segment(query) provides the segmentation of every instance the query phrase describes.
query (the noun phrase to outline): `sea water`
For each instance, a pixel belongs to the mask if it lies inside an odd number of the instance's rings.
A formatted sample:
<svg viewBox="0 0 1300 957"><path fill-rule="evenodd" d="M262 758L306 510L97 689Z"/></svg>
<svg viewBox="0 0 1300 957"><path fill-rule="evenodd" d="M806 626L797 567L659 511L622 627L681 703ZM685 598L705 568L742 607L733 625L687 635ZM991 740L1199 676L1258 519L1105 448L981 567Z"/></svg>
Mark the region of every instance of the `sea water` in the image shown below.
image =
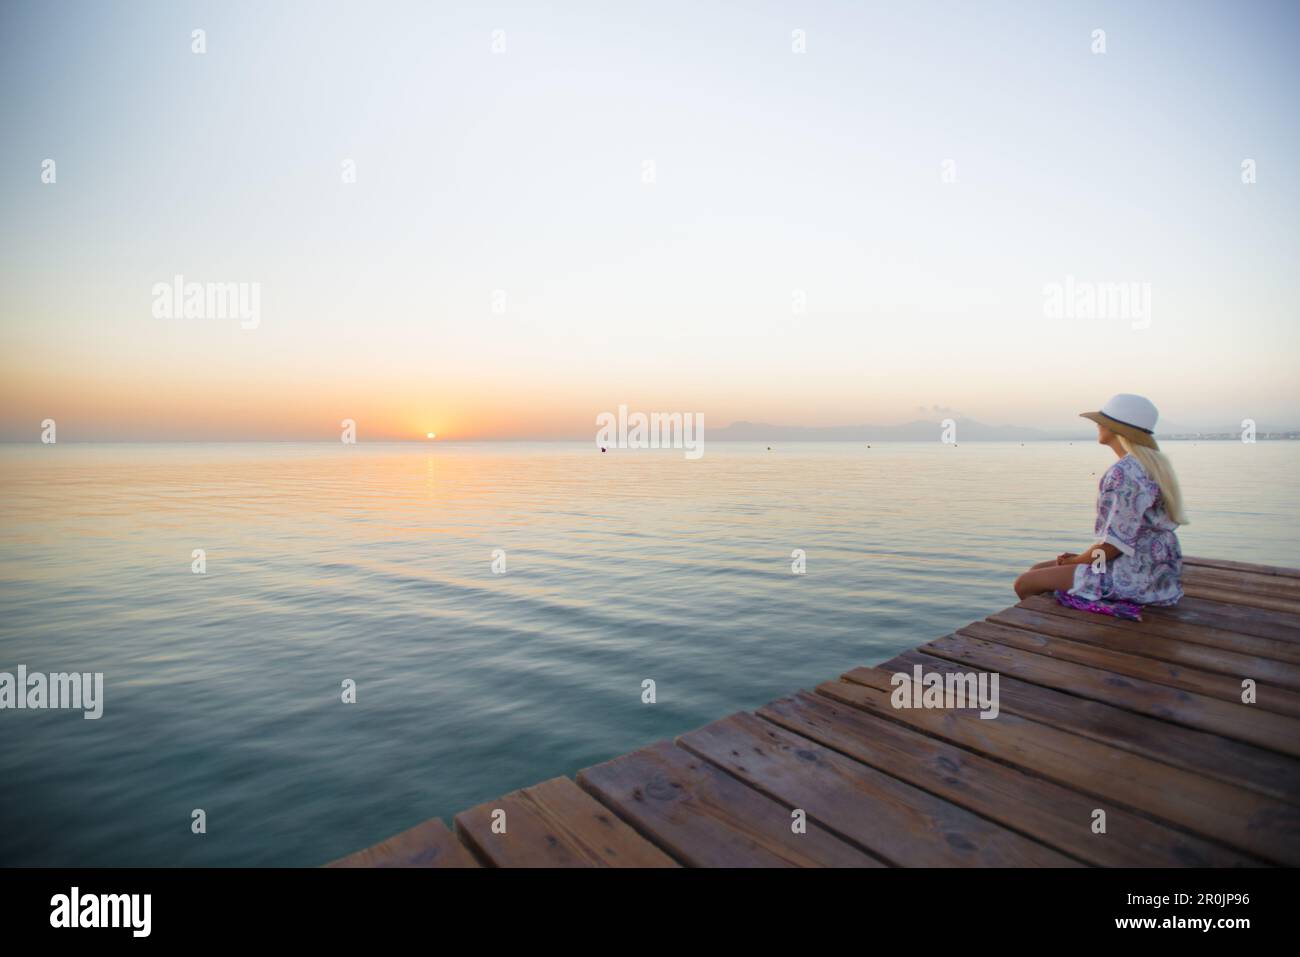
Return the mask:
<svg viewBox="0 0 1300 957"><path fill-rule="evenodd" d="M0 672L103 673L99 719L56 708L0 711L0 865L319 865L418 823L658 741L935 639L1014 602L1011 580L1030 563L1091 544L1097 480L1115 456L1091 441L1043 443L758 444L711 442L697 461L674 450L596 449L591 443L15 445L0 447ZM1300 566L1295 492L1300 443L1166 442L1181 479L1191 523L1179 531L1185 554Z"/></svg>

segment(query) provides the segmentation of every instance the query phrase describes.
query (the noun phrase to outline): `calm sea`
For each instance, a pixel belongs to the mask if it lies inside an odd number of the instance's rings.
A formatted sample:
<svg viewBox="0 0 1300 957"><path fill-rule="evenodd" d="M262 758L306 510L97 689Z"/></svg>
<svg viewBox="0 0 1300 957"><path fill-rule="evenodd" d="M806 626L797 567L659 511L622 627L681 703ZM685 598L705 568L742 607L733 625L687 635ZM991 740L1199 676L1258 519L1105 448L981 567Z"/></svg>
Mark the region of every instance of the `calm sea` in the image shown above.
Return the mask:
<svg viewBox="0 0 1300 957"><path fill-rule="evenodd" d="M888 657L1013 603L1010 581L1028 563L1089 544L1097 480L1114 455L1091 442L1039 443L751 445L713 442L697 462L676 451L595 451L590 444L304 444L7 446L0 449L0 670L104 672L104 714L94 721L69 711L0 711L0 865L318 865L420 822L645 745ZM1181 533L1185 553L1297 566L1299 443L1179 442L1165 445L1180 472L1192 522ZM190 833L193 809L206 811L207 834ZM656 681L657 704L642 704L644 679ZM356 682L356 704L340 701L345 678ZM792 574L793 550L806 553L806 574ZM205 551L206 573L192 573L194 549Z"/></svg>

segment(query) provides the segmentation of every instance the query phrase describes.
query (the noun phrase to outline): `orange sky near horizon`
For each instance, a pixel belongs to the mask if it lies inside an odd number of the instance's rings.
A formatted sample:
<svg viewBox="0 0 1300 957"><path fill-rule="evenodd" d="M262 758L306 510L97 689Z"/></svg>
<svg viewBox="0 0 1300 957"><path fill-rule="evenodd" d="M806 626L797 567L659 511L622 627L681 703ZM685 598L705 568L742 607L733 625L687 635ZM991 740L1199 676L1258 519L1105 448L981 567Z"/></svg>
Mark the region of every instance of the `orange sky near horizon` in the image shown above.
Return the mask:
<svg viewBox="0 0 1300 957"><path fill-rule="evenodd" d="M36 442L43 419L55 418L62 441L330 440L340 435L342 419L355 419L359 440L422 439L431 431L442 441L505 439L576 439L594 436L596 416L626 403L631 410L704 413L707 427L715 430L737 421L813 426L899 424L919 419L972 418L989 424L1079 430L1076 414L1086 406L1096 407L1113 392L1132 389L1121 371L1091 390L1086 381L1054 382L1052 369L1028 370L1018 382L960 380L943 368L857 377L831 367L818 382L786 381L773 367L721 368L711 383L673 369L665 377L631 376L620 384L618 375L632 368L594 369L583 379L572 368L527 374L518 368L446 371L446 362L432 364L427 375L416 374L405 359L396 359L390 369L292 363L286 368L266 369L213 359L188 368L160 363L144 368L53 359L53 369L13 368L12 355L1 363L0 399L4 410L4 439ZM1201 382L1232 394L1231 373L1206 367ZM1161 412L1174 425L1200 427L1167 406ZM1228 425L1242 416L1231 410L1216 425ZM1283 388L1273 398L1281 405L1289 399Z"/></svg>

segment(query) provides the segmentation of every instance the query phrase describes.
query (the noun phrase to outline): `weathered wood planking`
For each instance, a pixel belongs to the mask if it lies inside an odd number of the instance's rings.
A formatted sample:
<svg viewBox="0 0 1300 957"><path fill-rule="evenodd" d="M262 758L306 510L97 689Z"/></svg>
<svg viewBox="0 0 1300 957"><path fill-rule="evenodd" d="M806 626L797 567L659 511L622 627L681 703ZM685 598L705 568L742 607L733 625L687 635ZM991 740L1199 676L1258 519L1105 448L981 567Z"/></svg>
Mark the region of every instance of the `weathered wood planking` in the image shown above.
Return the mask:
<svg viewBox="0 0 1300 957"><path fill-rule="evenodd" d="M1101 701L1282 752L1295 757L1300 756L1300 720L1257 707L1189 692L1180 687L1057 659L995 642L957 634L925 644L919 650L968 665L975 669L1005 674L1091 699Z"/></svg>
<svg viewBox="0 0 1300 957"><path fill-rule="evenodd" d="M1281 612L1293 615L1300 613L1300 590L1296 590L1296 580L1283 576L1256 575L1248 572L1225 570L1202 566L1187 566L1184 571L1183 582L1185 595Z"/></svg>
<svg viewBox="0 0 1300 957"><path fill-rule="evenodd" d="M1184 573L1185 598L1174 608L1146 610L1140 623L1066 609L1046 596L1031 598L876 666L857 668L832 681L581 771L503 796L456 815L454 833L436 818L330 865L337 867L554 867L1243 866L1300 864L1300 570L1189 556ZM941 675L991 671L999 676L999 715L988 720L972 709L896 708L893 675L916 667ZM1243 680L1254 681L1258 703L1242 704ZM1105 833L1094 827L1098 812L1105 812Z"/></svg>
<svg viewBox="0 0 1300 957"><path fill-rule="evenodd" d="M1047 596L1035 596L990 617L990 621L1042 622L1051 617L1087 624L1093 628L1106 627L1122 634L1129 640L1128 649L1137 653L1150 654L1153 649L1162 647L1155 639L1174 641L1184 645L1203 646L1251 657L1295 664L1300 664L1300 643L1239 633L1218 627L1175 621L1149 613L1139 622L1098 615L1063 606ZM1225 660L1212 655L1211 661Z"/></svg>
<svg viewBox="0 0 1300 957"><path fill-rule="evenodd" d="M706 726L679 738L683 746L738 776L744 782L794 808L853 843L892 863L917 866L969 865L986 866L1070 866L1076 863L1061 853L968 812L962 808L797 735L790 734L756 716L742 713Z"/></svg>
<svg viewBox="0 0 1300 957"><path fill-rule="evenodd" d="M1261 685L1270 685L1269 692L1259 694L1259 707L1294 717L1300 716L1300 694L1294 689L1299 678L1293 666L1222 652L1223 659L1216 663L1202 651L1184 646L1171 647L1164 639L1152 638L1137 645L1129 638L1104 628L1102 634L1081 633L1077 627L1061 629L1050 623L1033 625L996 616L984 622L975 622L958 630L957 634L985 640L1114 673L1136 677L1235 702L1240 700L1243 679L1251 678Z"/></svg>
<svg viewBox="0 0 1300 957"><path fill-rule="evenodd" d="M1092 701L1003 675L1000 676L1000 705L1003 710L1169 764L1254 790L1291 803L1300 804L1300 762L1280 754L1217 735L1135 713L1107 703ZM966 670L961 664L915 651L905 652L878 667L891 671L909 671L919 663L926 671L957 674Z"/></svg>
<svg viewBox="0 0 1300 957"><path fill-rule="evenodd" d="M1221 568L1255 575L1278 576L1300 580L1300 569L1285 567L1254 564L1228 560L1189 556L1185 556L1184 564L1190 566L1204 566L1214 568Z"/></svg>
<svg viewBox="0 0 1300 957"><path fill-rule="evenodd" d="M447 867L470 868L479 866L477 861L441 820L435 818L424 822L378 844L331 863L328 867Z"/></svg>
<svg viewBox="0 0 1300 957"><path fill-rule="evenodd" d="M689 866L740 867L879 867L885 865L877 858L840 840L813 822L802 835L791 828L791 809L752 789L709 762L667 741L579 772L578 783L608 805L619 808L632 825Z"/></svg>
<svg viewBox="0 0 1300 957"><path fill-rule="evenodd" d="M1300 808L1248 790L1213 780L1005 712L992 720L956 710L897 709L890 703L891 672L861 668L848 673L843 681L820 684L817 692L887 720L894 719L979 753L1015 765L1099 799L1098 807L1121 806L1143 812L1267 861L1290 864L1300 863Z"/></svg>
<svg viewBox="0 0 1300 957"><path fill-rule="evenodd" d="M455 819L456 831L477 854L495 866L538 867L576 866L673 867L677 863L567 778L561 777L517 791L458 814ZM499 817L501 828L494 827Z"/></svg>
<svg viewBox="0 0 1300 957"><path fill-rule="evenodd" d="M1108 839L1102 839L1089 828L1096 801L1072 790L892 722L873 720L870 715L837 704L828 698L803 693L765 705L758 715L862 762L897 775L908 782L1091 864L1117 866L1240 866L1259 863L1252 858L1118 808L1112 811L1108 821Z"/></svg>

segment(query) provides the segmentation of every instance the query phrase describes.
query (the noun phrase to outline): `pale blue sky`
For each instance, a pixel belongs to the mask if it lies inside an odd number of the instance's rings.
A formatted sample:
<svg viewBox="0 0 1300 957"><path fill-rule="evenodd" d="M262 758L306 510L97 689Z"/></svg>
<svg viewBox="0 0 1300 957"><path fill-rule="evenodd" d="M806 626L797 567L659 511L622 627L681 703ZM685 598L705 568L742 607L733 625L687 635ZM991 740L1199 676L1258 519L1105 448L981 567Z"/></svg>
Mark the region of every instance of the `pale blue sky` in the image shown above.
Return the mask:
<svg viewBox="0 0 1300 957"><path fill-rule="evenodd" d="M573 4L5 3L0 14L0 341L5 357L0 436L25 438L44 414L71 418L85 437L311 435L348 413L395 431L434 419L463 434L585 434L592 414L618 405L705 411L718 426L736 418L817 425L903 421L936 404L982 420L1057 428L1116 391L1148 392L1178 425L1218 428L1253 416L1265 427L1300 426L1296 367L1300 196L1297 186L1300 5L1292 3L709 3ZM168 324L150 316L149 288L179 272L191 280L261 282L264 318L255 332L214 321ZM1152 284L1150 328L1112 319L1051 320L1043 315L1043 283L1079 280ZM57 160L58 184L40 183L40 162ZM191 29L206 29L207 53L190 52ZM1240 163L1257 161L1258 183L1242 185ZM356 160L357 183L340 183L342 160ZM1089 51L1094 28L1106 30L1106 54ZM506 314L491 313L492 290L506 290ZM794 29L806 30L807 53L791 53ZM492 30L504 30L506 53L491 53ZM956 183L940 182L945 159L955 161ZM791 313L795 289L807 296L806 314ZM642 183L643 161L655 162L655 184Z"/></svg>

